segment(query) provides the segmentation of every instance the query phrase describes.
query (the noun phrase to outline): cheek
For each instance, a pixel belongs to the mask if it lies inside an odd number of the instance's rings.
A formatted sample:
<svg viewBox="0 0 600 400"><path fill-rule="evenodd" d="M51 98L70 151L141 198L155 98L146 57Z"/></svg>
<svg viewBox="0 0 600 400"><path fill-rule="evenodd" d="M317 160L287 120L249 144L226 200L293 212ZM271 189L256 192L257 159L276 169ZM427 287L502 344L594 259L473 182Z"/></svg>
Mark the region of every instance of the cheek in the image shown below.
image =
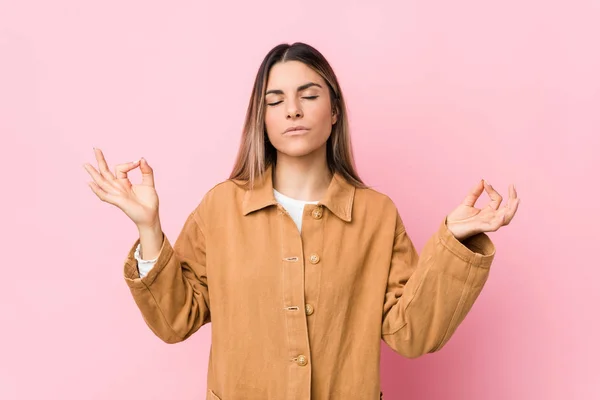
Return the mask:
<svg viewBox="0 0 600 400"><path fill-rule="evenodd" d="M319 123L324 124L328 124L330 123L331 115L331 109L328 104L319 104L318 106L314 108L313 113L314 117Z"/></svg>
<svg viewBox="0 0 600 400"><path fill-rule="evenodd" d="M279 126L278 119L275 114L272 110L268 110L265 114L265 124L268 136L275 134L273 133L278 132Z"/></svg>

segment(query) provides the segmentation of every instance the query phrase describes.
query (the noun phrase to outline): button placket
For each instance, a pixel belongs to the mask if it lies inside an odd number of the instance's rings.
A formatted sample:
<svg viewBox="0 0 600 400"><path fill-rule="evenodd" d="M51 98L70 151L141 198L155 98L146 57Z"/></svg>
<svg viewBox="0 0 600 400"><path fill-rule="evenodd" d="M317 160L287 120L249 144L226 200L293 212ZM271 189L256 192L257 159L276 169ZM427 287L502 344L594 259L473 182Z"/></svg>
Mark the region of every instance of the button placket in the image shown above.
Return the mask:
<svg viewBox="0 0 600 400"><path fill-rule="evenodd" d="M315 324L317 323L315 311L319 304L320 288L324 249L323 248L325 225L330 214L325 215L326 211L323 205L317 204L310 209L306 215L308 217L304 222L302 229L303 235L303 246L305 253L305 262L307 267L305 270L305 277L306 287L304 301L304 312L309 334L314 334Z"/></svg>
<svg viewBox="0 0 600 400"><path fill-rule="evenodd" d="M309 360L310 350L305 311L305 265L310 265L305 254L301 235L290 214L280 214L281 255L282 269L283 299L282 310L285 321L285 330L283 334L287 335L288 351L287 356L290 363L295 363L297 367L290 371L288 393L310 393L310 369Z"/></svg>

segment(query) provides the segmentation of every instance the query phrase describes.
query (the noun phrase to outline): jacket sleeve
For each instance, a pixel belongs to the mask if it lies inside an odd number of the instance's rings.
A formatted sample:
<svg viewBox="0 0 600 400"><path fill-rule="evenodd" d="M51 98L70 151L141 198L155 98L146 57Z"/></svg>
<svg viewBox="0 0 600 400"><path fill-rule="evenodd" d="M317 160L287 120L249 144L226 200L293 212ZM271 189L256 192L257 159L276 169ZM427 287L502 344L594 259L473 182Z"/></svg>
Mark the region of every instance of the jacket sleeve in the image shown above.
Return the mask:
<svg viewBox="0 0 600 400"><path fill-rule="evenodd" d="M396 352L408 358L414 358L440 349L448 341L471 308L481 291L488 277L491 264L495 254L495 248L489 237L483 232L459 242L448 229L445 219L435 234L428 240L419 256L398 214L390 269L385 297L382 330L382 339Z"/></svg>
<svg viewBox="0 0 600 400"><path fill-rule="evenodd" d="M210 320L209 296L206 272L206 247L203 224L198 207L187 218L173 247L165 235L160 252L155 264L145 277L140 278L134 253L140 241L138 238L129 252L124 267L124 278L146 323L159 338L168 343L182 342Z"/></svg>

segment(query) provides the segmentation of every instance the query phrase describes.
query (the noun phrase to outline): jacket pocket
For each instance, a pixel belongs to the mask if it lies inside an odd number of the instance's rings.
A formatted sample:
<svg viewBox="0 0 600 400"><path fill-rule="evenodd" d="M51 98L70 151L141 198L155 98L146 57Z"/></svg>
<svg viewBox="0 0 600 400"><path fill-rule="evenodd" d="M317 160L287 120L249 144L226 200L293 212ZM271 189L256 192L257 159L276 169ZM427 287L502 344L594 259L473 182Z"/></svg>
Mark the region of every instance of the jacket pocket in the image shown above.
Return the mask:
<svg viewBox="0 0 600 400"><path fill-rule="evenodd" d="M215 394L212 390L209 390L209 400L223 400Z"/></svg>

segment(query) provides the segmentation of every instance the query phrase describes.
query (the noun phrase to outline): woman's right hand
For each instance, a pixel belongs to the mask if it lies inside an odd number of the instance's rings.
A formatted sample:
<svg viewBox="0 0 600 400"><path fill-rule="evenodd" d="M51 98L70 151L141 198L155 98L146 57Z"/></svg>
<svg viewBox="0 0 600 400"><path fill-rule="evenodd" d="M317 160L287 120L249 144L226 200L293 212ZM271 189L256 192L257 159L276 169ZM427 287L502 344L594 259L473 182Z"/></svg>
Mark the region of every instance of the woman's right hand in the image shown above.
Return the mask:
<svg viewBox="0 0 600 400"><path fill-rule="evenodd" d="M159 200L155 188L153 170L143 158L137 161L117 165L114 169L114 176L110 171L101 150L96 148L94 150L99 172L89 163L83 165L94 181L88 183L93 192L103 201L118 207L134 222L139 229L160 227L159 214ZM133 185L127 177L127 173L139 166L142 174L142 183Z"/></svg>

